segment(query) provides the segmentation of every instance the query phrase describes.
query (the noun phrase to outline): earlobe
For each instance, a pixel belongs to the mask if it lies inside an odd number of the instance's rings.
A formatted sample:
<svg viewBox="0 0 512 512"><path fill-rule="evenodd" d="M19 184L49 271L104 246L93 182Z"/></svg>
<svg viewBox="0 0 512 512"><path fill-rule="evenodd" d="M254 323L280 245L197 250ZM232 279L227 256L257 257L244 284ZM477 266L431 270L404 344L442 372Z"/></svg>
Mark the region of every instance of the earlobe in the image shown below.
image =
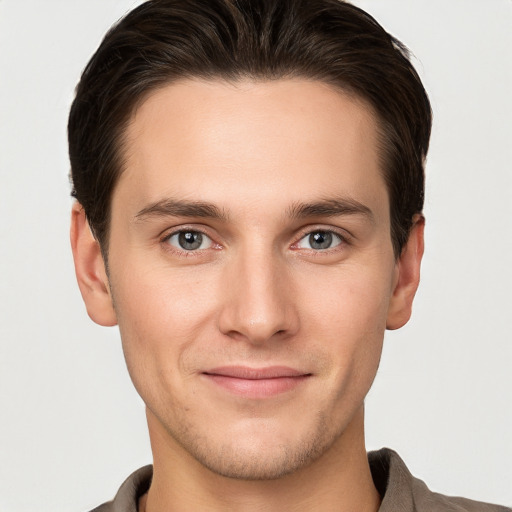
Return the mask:
<svg viewBox="0 0 512 512"><path fill-rule="evenodd" d="M95 323L105 326L112 326L117 324L116 314L114 310L104 263L99 244L92 234L83 208L79 203L75 203L72 209L70 235L76 275L79 287L89 316Z"/></svg>
<svg viewBox="0 0 512 512"><path fill-rule="evenodd" d="M420 270L421 262L424 250L424 230L425 220L423 216L419 214L414 216L413 221L413 225L407 242L396 264L396 270L397 274L393 291L389 306L387 319L386 328L390 330L398 329L407 323L411 316L413 300L420 281Z"/></svg>

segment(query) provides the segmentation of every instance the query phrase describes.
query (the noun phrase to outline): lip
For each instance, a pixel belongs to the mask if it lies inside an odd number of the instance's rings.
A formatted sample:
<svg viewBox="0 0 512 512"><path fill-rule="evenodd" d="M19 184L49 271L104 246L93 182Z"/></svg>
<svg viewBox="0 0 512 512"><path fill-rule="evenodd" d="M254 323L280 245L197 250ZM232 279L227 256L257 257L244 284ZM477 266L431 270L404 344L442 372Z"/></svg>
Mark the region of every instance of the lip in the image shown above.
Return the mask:
<svg viewBox="0 0 512 512"><path fill-rule="evenodd" d="M259 399L267 398L281 394L294 389L310 377L311 373L307 373L285 366L273 366L261 368L254 368L243 366L225 366L211 369L202 373L207 380L217 386L234 394L248 398Z"/></svg>

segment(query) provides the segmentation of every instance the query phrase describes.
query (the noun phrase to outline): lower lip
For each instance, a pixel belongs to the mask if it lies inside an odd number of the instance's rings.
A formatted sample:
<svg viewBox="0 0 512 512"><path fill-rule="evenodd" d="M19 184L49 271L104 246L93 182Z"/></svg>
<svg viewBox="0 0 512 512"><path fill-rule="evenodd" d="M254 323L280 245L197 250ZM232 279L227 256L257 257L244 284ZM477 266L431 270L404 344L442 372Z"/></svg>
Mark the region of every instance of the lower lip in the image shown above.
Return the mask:
<svg viewBox="0 0 512 512"><path fill-rule="evenodd" d="M203 374L208 380L234 394L249 398L258 399L271 397L293 390L307 379L308 375L297 376L293 377L281 377L257 379L248 379L231 377L222 375L208 374Z"/></svg>

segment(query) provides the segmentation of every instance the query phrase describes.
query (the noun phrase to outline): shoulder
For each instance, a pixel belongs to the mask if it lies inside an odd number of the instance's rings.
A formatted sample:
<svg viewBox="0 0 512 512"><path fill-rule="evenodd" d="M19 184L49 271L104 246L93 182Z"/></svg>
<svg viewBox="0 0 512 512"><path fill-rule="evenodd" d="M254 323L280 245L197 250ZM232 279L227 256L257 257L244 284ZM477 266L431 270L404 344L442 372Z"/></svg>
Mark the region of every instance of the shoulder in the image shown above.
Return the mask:
<svg viewBox="0 0 512 512"><path fill-rule="evenodd" d="M95 508L89 512L137 512L137 505L140 497L147 492L151 483L153 469L151 465L147 465L137 470L128 477L121 486L114 499Z"/></svg>
<svg viewBox="0 0 512 512"><path fill-rule="evenodd" d="M383 499L379 512L390 512L398 510L405 512L430 512L434 510L438 512L512 512L511 508L479 502L460 497L447 496L430 491L426 484L421 480L412 476L402 459L392 450L385 448L378 451L370 452L368 456L374 482Z"/></svg>

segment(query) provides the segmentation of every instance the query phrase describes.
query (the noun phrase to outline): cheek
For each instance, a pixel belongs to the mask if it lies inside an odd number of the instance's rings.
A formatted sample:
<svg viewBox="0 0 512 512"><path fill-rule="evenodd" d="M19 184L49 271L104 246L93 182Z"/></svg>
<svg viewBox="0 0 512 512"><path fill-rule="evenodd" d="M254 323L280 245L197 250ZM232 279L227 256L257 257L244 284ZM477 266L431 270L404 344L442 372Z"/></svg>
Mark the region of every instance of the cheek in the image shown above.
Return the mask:
<svg viewBox="0 0 512 512"><path fill-rule="evenodd" d="M329 368L328 375L337 382L335 388L346 397L350 387L350 394L356 399L356 395L364 395L369 388L377 370L381 354L391 287L391 273L374 271L370 268L345 268L336 275L331 275L323 292L308 293L307 309L303 310L304 325L307 330L306 335L309 339L316 339L321 350L328 354Z"/></svg>
<svg viewBox="0 0 512 512"><path fill-rule="evenodd" d="M183 366L188 351L192 349L195 340L204 338L204 330L211 326L215 308L213 297L205 291L213 285L197 273L175 274L171 276L167 269L149 268L143 272L133 270L137 266L125 264L122 275L111 275L111 283L114 300L125 357L130 375L139 393L144 394L142 387L147 387L149 378L163 381L176 380L179 375L188 370Z"/></svg>
<svg viewBox="0 0 512 512"><path fill-rule="evenodd" d="M125 265L123 275L111 277L111 281L116 309L119 314L120 324L130 325L130 330L138 333L141 341L164 342L170 338L179 339L185 334L198 327L204 322L213 306L212 296L206 291L214 286L212 277L207 273L189 270L176 272L171 272L164 265L149 267L146 261L143 265ZM144 271L136 270L143 267Z"/></svg>
<svg viewBox="0 0 512 512"><path fill-rule="evenodd" d="M321 320L319 328L329 329L341 337L348 337L349 332L351 338L368 335L376 331L384 332L388 306L391 295L392 283L392 272L384 268L365 266L348 265L335 272L315 276L312 282L323 283L325 285L312 287L305 283L300 293L301 297L300 301L308 306L303 312Z"/></svg>

